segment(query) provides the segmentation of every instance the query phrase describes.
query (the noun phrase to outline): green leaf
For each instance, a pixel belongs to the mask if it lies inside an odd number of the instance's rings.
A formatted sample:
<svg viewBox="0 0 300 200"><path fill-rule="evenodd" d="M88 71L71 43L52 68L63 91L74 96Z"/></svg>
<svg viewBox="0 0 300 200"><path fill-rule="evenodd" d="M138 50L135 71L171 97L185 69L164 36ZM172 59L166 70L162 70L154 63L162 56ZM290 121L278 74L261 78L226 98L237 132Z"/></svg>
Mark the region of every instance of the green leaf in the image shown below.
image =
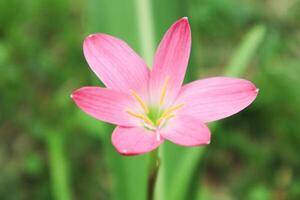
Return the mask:
<svg viewBox="0 0 300 200"><path fill-rule="evenodd" d="M242 41L234 54L231 59L225 72L226 77L227 76L239 76L245 72L247 66L255 53L255 52L261 43L264 37L266 30L265 26L263 25L256 25L250 30Z"/></svg>
<svg viewBox="0 0 300 200"><path fill-rule="evenodd" d="M59 200L70 200L71 198L70 183L69 184L68 170L65 156L64 152L64 135L61 133L53 132L49 131L47 139L48 146L48 150L50 169L50 173L54 198L54 199ZM48 130L50 129L46 129L44 130Z"/></svg>
<svg viewBox="0 0 300 200"><path fill-rule="evenodd" d="M167 144L162 148L164 148L163 155L165 164L161 166L163 168L161 173L159 173L159 180L157 188L162 187L166 188L166 193L164 197L157 194L159 200L166 198L167 199L177 200L186 199L188 194L188 190L193 179L193 174L195 171L197 166L201 160L201 158L205 150L202 148L197 148L183 149L174 145ZM255 51L261 42L265 32L265 28L261 25L253 27L245 37L239 46L225 74L229 76L239 76L245 72L247 65L253 56ZM218 124L214 124L211 128L212 133Z"/></svg>
<svg viewBox="0 0 300 200"><path fill-rule="evenodd" d="M103 140L105 157L107 163L107 167L111 170L112 178L112 199L117 200L144 200L147 196L147 183L148 167L149 155L129 157L119 155L113 147L111 143L111 134L113 130L111 126L106 125L104 128L105 131ZM88 34L99 32L104 32L122 39L128 43L135 51L139 52L143 47L139 45L140 37L138 26L139 23L136 9L135 0L120 1L116 0L104 0L100 1L96 0L89 0L88 3L87 17L88 21Z"/></svg>
<svg viewBox="0 0 300 200"><path fill-rule="evenodd" d="M186 199L187 193L189 190L191 180L198 164L204 151L205 146L201 148L197 147L191 148L193 147L186 149L185 155L184 156L178 164L176 170L177 171L172 177L170 181L170 188L168 191L168 198L170 199L177 200Z"/></svg>

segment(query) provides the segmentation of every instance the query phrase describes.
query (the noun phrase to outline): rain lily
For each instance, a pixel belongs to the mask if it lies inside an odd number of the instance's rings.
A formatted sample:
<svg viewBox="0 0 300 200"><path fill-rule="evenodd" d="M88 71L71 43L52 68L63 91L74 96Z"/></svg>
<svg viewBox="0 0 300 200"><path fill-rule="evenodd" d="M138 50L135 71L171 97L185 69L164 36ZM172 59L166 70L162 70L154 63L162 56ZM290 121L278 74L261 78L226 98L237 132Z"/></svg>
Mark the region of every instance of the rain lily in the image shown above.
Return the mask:
<svg viewBox="0 0 300 200"><path fill-rule="evenodd" d="M221 119L237 113L249 105L256 98L258 91L254 84L246 80L226 77L215 77L198 80L182 86L190 54L191 40L191 32L188 20L186 17L175 22L165 34L156 52L152 69L148 68L144 61L123 41L107 34L99 33L88 36L84 41L83 47L85 57L91 69L105 85L107 88L97 87L83 87L73 92L71 96L79 108L96 119L117 125L112 134L112 143L120 154L133 155L142 154L153 150L159 146L164 140L168 140L176 144L186 146L199 146L209 144L211 135L206 123Z"/></svg>

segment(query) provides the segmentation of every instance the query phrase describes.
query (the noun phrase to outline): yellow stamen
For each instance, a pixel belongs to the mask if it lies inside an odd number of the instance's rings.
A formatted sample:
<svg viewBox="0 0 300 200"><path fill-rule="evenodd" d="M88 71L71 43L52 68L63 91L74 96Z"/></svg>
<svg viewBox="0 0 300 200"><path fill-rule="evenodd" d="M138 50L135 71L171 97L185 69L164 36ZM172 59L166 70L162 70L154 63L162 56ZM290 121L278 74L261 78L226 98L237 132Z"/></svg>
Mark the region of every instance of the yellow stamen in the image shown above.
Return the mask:
<svg viewBox="0 0 300 200"><path fill-rule="evenodd" d="M184 106L184 103L183 103L173 106L170 107L165 110L161 116L156 122L157 125L161 125L160 124L163 120L167 120L174 117L176 115L173 112L177 110L183 106Z"/></svg>
<svg viewBox="0 0 300 200"><path fill-rule="evenodd" d="M173 106L170 107L165 110L161 117L162 118L164 118L169 115L173 112L177 110L183 106L184 106L184 103L183 103Z"/></svg>
<svg viewBox="0 0 300 200"><path fill-rule="evenodd" d="M136 113L130 110L125 111L130 115L132 116L143 120L147 123L153 126L154 126L153 122L146 116L142 114Z"/></svg>
<svg viewBox="0 0 300 200"><path fill-rule="evenodd" d="M170 113L169 114L163 117L160 117L159 120L157 120L156 124L159 125L161 124L163 120L167 120L176 116L174 115L176 114Z"/></svg>
<svg viewBox="0 0 300 200"><path fill-rule="evenodd" d="M169 115L168 115L164 117L166 121L167 120L171 118L175 117L175 114L171 114Z"/></svg>
<svg viewBox="0 0 300 200"><path fill-rule="evenodd" d="M162 105L167 91L167 88L170 77L168 75L165 80L162 88L162 92L160 98L160 105Z"/></svg>
<svg viewBox="0 0 300 200"><path fill-rule="evenodd" d="M146 104L143 100L134 90L130 90L130 91L132 95L140 105L146 114L147 112L148 114L149 110Z"/></svg>
<svg viewBox="0 0 300 200"><path fill-rule="evenodd" d="M160 125L162 121L163 120L165 119L161 117L162 118L159 118L156 122L157 125Z"/></svg>

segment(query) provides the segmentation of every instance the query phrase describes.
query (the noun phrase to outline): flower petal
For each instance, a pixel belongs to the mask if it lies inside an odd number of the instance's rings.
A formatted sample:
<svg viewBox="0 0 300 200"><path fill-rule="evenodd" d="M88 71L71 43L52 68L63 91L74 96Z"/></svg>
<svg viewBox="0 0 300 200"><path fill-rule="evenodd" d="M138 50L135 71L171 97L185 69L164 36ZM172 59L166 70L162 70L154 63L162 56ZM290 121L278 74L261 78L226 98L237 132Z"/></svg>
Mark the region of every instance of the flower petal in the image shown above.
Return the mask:
<svg viewBox="0 0 300 200"><path fill-rule="evenodd" d="M184 86L183 87L178 97L177 102L184 103L186 104L178 112L196 117L205 123L213 121L227 117L232 115L240 111L251 104L257 96L258 90L253 83L249 81L241 79L236 78L220 77L213 77L192 82Z"/></svg>
<svg viewBox="0 0 300 200"><path fill-rule="evenodd" d="M178 93L181 87L185 74L188 63L190 53L191 43L191 32L188 20L186 17L179 20L172 25L166 33L163 38L156 52L153 69L150 75L150 90L152 98L159 97L165 81L167 77L170 77L169 81L166 95L166 99L170 101L174 100ZM157 101L157 99L153 99L153 101Z"/></svg>
<svg viewBox="0 0 300 200"><path fill-rule="evenodd" d="M141 127L132 127L130 128L118 126L119 127L116 127L112 135L112 142L115 147L119 153L126 155L133 155L142 154L153 150L159 146L163 141L163 139L157 134L151 131L149 131Z"/></svg>
<svg viewBox="0 0 300 200"><path fill-rule="evenodd" d="M112 36L104 34L99 33L87 37L84 41L83 49L85 57L89 65L96 75L100 78L107 88L109 88L121 91L126 92L130 89L138 91L145 91L147 87L149 75L149 71L146 65L142 59L124 42Z"/></svg>
<svg viewBox="0 0 300 200"><path fill-rule="evenodd" d="M167 125L166 126L161 132L162 137L171 141L179 145L188 146L195 146L206 145L210 143L210 136L211 136L210 132L208 128L204 123L193 117L184 115L175 115L177 116L169 120Z"/></svg>
<svg viewBox="0 0 300 200"><path fill-rule="evenodd" d="M126 108L127 109L134 104L132 97L128 94L113 90L105 88L95 87L83 87L73 92L71 96L79 108L83 110L83 111L97 119L110 123L119 125L128 126L135 126L137 123L134 118L129 116L126 112Z"/></svg>

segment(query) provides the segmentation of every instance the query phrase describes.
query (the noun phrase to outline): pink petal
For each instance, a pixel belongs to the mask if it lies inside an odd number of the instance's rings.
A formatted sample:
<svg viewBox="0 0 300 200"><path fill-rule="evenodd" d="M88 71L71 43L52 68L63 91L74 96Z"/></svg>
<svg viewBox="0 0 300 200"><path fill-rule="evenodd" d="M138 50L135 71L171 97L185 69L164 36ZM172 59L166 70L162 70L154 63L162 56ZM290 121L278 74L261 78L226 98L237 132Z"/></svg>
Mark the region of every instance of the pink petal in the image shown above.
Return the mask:
<svg viewBox="0 0 300 200"><path fill-rule="evenodd" d="M94 72L102 81L106 86L108 88L125 92L127 92L131 89L138 91L145 91L147 87L149 75L149 71L146 65L142 59L124 42L112 36L98 33L87 37L84 42L83 48L85 57L89 65Z"/></svg>
<svg viewBox="0 0 300 200"><path fill-rule="evenodd" d="M117 126L119 127L116 127L112 135L112 142L115 147L119 153L126 155L133 155L142 154L153 150L159 146L163 141L158 134L151 131L149 131L141 127L134 127L130 128L124 127Z"/></svg>
<svg viewBox="0 0 300 200"><path fill-rule="evenodd" d="M224 118L232 115L240 111L248 106L253 102L257 95L258 91L254 84L246 80L236 78L220 77L214 77L195 81L184 86L181 91L177 100L177 103L186 103L178 112L194 116L204 122L209 122Z"/></svg>
<svg viewBox="0 0 300 200"><path fill-rule="evenodd" d="M110 123L119 125L128 126L135 126L137 123L134 118L129 116L126 112L126 108L127 109L134 104L132 97L128 94L113 90L105 88L95 87L83 87L73 92L71 96L79 108L83 110L83 111L97 119Z"/></svg>
<svg viewBox="0 0 300 200"><path fill-rule="evenodd" d="M175 115L177 116L169 120L167 125L161 132L162 137L171 141L174 143L185 146L193 146L206 145L210 143L210 132L207 126L202 122L195 118L190 116L180 115Z"/></svg>
<svg viewBox="0 0 300 200"><path fill-rule="evenodd" d="M168 75L170 78L168 86L168 90L166 95L168 100L172 101L178 93L181 87L185 74L188 63L190 53L191 41L191 32L188 20L187 18L182 18L173 24L166 33L163 38L156 52L153 69L151 72L150 77L151 97L159 97L165 80ZM158 101L155 98L154 101Z"/></svg>

